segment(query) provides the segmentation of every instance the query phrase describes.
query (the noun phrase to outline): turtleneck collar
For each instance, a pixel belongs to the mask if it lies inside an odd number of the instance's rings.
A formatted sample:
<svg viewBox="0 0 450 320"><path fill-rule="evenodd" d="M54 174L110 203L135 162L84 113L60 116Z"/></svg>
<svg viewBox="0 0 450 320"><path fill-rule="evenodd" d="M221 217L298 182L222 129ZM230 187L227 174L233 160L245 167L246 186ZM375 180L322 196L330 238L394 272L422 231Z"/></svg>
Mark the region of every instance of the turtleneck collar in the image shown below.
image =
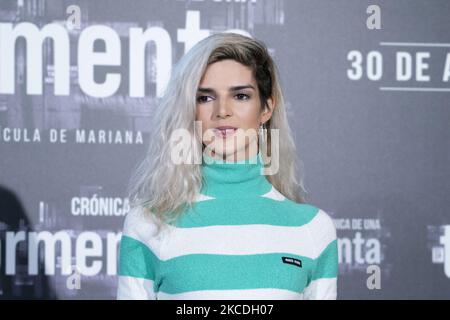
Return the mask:
<svg viewBox="0 0 450 320"><path fill-rule="evenodd" d="M263 173L263 162L261 153L259 151L258 154L248 159L232 162L227 162L223 160L213 158L203 153L202 171L204 183L200 192L204 195L211 196L217 198L229 198L244 197L258 195L262 195L270 191L272 186Z"/></svg>

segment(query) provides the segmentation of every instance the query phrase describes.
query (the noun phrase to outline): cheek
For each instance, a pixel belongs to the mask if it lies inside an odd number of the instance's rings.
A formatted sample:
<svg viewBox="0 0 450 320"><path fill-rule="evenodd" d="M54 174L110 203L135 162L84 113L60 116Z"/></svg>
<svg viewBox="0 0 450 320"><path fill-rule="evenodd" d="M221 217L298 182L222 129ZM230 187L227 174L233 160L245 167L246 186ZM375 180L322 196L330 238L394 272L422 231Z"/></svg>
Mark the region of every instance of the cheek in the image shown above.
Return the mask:
<svg viewBox="0 0 450 320"><path fill-rule="evenodd" d="M240 126L244 128L257 128L259 127L260 117L259 110L255 109L251 109L249 110L245 110L239 113L239 118Z"/></svg>

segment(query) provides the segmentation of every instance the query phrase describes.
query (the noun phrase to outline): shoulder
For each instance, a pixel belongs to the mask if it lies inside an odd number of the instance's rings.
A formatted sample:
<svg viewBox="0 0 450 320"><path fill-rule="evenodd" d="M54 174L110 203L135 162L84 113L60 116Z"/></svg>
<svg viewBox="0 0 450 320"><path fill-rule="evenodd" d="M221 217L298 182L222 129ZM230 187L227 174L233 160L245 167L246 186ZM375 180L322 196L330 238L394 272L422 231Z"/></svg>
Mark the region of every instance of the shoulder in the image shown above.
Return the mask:
<svg viewBox="0 0 450 320"><path fill-rule="evenodd" d="M331 216L326 211L322 209L312 205L307 205L315 210L315 214L311 220L307 225L313 242L316 249L316 254L318 255L337 240L336 228L333 220Z"/></svg>
<svg viewBox="0 0 450 320"><path fill-rule="evenodd" d="M299 226L308 225L314 232L312 233L319 235L324 232L336 237L336 232L334 222L330 215L322 209L309 203L300 203L290 199L284 195L272 185L271 190L261 196L263 197L271 199L275 205L281 206L289 210L292 223Z"/></svg>
<svg viewBox="0 0 450 320"><path fill-rule="evenodd" d="M332 219L331 215L324 210L320 208L310 205L309 206L313 207L316 212L311 222L313 222L311 225L315 227L317 232L317 234L326 233L331 233L331 234L335 239L336 235L336 230L333 218ZM322 230L322 233L317 231Z"/></svg>
<svg viewBox="0 0 450 320"><path fill-rule="evenodd" d="M132 207L128 212L125 217L123 224L122 235L130 237L145 243L149 243L155 239L159 240L162 235L159 228L160 223L155 216L152 215L142 207Z"/></svg>
<svg viewBox="0 0 450 320"><path fill-rule="evenodd" d="M297 203L297 207L301 210L302 214L306 217L307 222L304 224L302 229L306 229L309 234L315 253L314 256L318 256L331 244L336 240L336 228L333 220L331 216L324 210L320 208L310 204L306 203Z"/></svg>

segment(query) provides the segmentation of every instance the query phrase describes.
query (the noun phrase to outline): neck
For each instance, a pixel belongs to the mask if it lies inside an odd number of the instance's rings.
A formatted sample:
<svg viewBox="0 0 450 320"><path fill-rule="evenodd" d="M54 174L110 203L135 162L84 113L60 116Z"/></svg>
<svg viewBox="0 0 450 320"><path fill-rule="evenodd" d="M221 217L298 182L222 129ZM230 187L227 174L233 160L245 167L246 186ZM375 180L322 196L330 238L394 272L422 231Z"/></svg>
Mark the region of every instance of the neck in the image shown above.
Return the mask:
<svg viewBox="0 0 450 320"><path fill-rule="evenodd" d="M204 183L202 187L201 193L205 195L220 198L224 197L229 198L264 194L271 190L272 186L263 173L263 163L261 153L259 152L247 159L231 162L216 158L203 154L202 171Z"/></svg>

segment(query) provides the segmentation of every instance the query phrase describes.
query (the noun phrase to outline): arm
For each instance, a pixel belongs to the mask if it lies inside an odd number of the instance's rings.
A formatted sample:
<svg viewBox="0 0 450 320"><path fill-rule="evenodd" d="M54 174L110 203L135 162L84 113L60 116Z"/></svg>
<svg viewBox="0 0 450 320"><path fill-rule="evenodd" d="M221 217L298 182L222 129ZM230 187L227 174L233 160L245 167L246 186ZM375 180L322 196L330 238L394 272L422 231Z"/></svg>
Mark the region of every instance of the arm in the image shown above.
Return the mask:
<svg viewBox="0 0 450 320"><path fill-rule="evenodd" d="M336 231L333 221L330 216L320 209L313 220L310 227L311 234L316 250L317 257L314 262L314 268L312 274L311 280L304 292L306 299L311 299L334 300L337 298L337 285L338 263L338 251Z"/></svg>
<svg viewBox="0 0 450 320"><path fill-rule="evenodd" d="M155 229L154 225L143 219L140 211L136 209L132 209L126 216L119 251L119 268L118 277L117 300L125 299L156 300L156 294L154 287L156 276L155 272L159 261L156 253L159 248L158 244L151 235L152 229Z"/></svg>

